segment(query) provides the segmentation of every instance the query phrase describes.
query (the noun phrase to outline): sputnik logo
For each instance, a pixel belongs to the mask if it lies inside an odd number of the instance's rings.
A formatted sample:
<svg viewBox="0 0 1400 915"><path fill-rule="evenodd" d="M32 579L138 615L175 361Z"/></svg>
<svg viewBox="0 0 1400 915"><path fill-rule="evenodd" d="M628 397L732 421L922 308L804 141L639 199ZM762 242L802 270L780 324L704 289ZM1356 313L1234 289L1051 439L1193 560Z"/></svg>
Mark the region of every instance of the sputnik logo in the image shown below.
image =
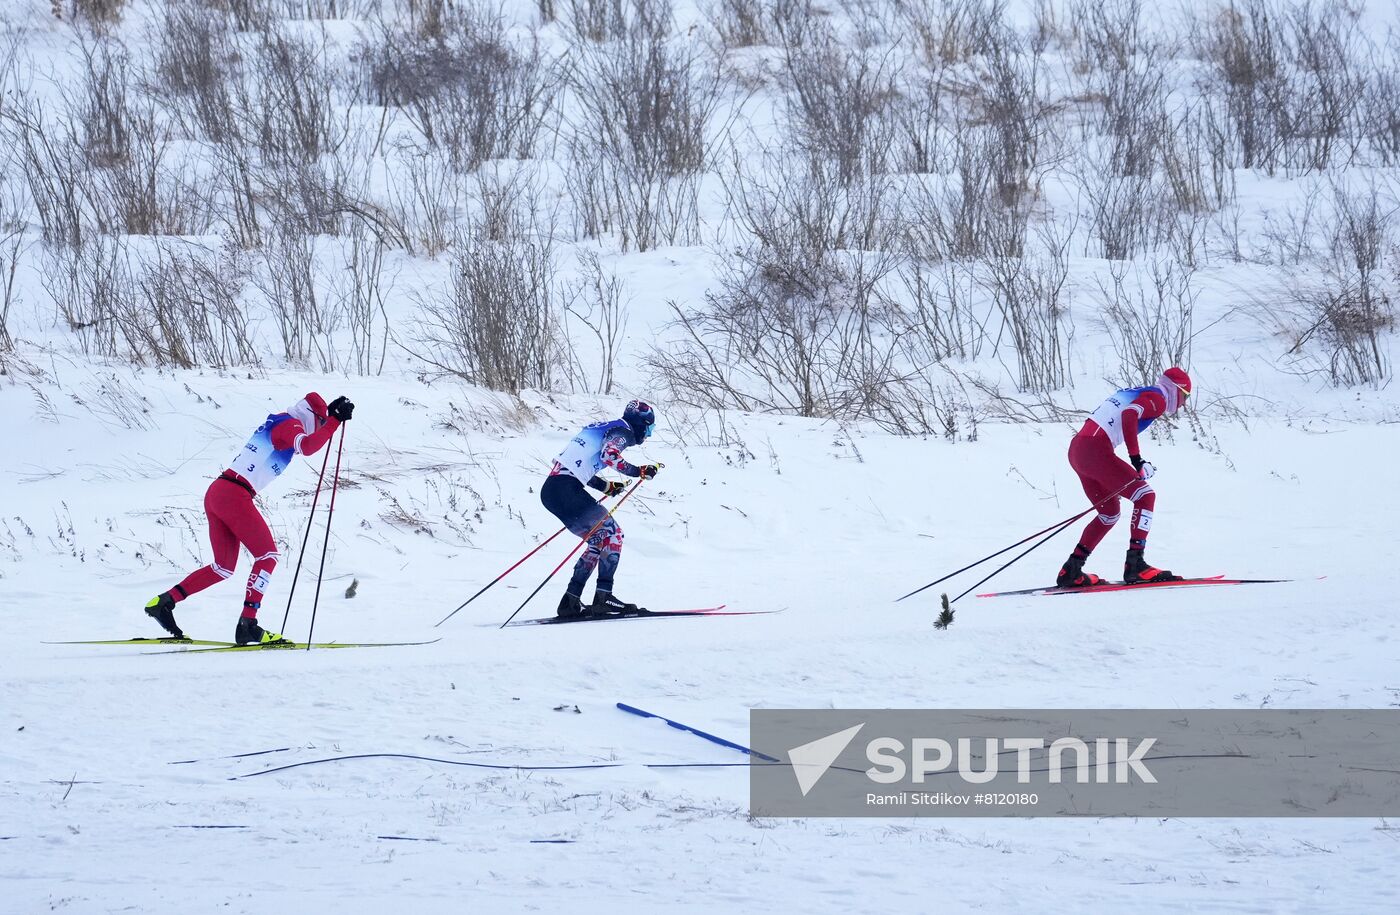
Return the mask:
<svg viewBox="0 0 1400 915"><path fill-rule="evenodd" d="M787 752L802 795L806 797L810 791L825 774L866 723L862 723L846 729L793 748Z"/></svg>

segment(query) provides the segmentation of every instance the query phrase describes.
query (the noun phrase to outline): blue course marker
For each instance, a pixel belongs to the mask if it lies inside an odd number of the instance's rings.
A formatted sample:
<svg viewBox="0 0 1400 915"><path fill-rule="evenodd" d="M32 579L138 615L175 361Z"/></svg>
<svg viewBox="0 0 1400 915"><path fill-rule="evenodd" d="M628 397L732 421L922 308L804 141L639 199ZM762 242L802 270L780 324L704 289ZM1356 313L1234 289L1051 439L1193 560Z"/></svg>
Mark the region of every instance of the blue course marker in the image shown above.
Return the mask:
<svg viewBox="0 0 1400 915"><path fill-rule="evenodd" d="M654 718L662 721L674 728L693 734L716 744L739 751L759 759L770 762L780 762L780 760L739 744L724 739L717 736L656 714L648 712L622 702L617 702L616 707L625 712L646 718Z"/></svg>

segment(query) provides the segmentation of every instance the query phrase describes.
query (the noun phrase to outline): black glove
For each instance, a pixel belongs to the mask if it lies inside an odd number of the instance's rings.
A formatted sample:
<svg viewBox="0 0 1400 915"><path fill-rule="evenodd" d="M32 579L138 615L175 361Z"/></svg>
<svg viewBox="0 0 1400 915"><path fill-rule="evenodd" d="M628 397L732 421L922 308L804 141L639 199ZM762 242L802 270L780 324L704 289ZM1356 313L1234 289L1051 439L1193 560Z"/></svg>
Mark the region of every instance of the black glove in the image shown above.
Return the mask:
<svg viewBox="0 0 1400 915"><path fill-rule="evenodd" d="M354 409L354 405L346 396L340 396L331 402L328 406L328 414L341 422L349 421L352 417Z"/></svg>
<svg viewBox="0 0 1400 915"><path fill-rule="evenodd" d="M626 484L618 481L605 481L603 490L605 495L610 497L618 495L624 492L626 488Z"/></svg>
<svg viewBox="0 0 1400 915"><path fill-rule="evenodd" d="M1130 455L1130 460L1139 478L1143 480L1150 480L1155 474L1155 466L1150 462L1146 461L1139 455Z"/></svg>
<svg viewBox="0 0 1400 915"><path fill-rule="evenodd" d="M639 475L641 479L649 480L655 477L659 472L661 465L657 464L648 464L639 466Z"/></svg>

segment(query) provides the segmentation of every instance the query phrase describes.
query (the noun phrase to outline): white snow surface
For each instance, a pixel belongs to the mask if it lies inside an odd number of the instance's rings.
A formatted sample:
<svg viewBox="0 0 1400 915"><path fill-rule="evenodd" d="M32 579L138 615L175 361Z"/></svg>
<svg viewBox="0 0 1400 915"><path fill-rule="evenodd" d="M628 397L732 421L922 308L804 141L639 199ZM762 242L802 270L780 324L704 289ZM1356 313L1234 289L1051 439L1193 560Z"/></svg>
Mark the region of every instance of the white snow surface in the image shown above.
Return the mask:
<svg viewBox="0 0 1400 915"><path fill-rule="evenodd" d="M1159 497L1148 559L1182 573L1295 579L1285 584L1055 598L962 599L950 630L933 629L938 591L972 586L974 572L899 604L893 598L1085 507L1064 453L1075 424L981 422L957 440L893 436L866 425L769 415L685 413L650 386L643 354L670 330L668 299L693 306L715 282L722 245L621 252L613 239L595 245L627 287L628 329L613 396L527 392L520 400L418 375L425 368L392 347L382 376L315 375L277 363L235 370L144 371L83 358L40 282L37 220L29 216L10 324L18 350L0 378L0 621L0 912L372 913L718 911L1083 911L1368 912L1396 910L1400 826L1378 819L1005 819L751 820L743 755L615 708L622 701L744 744L750 708L1388 708L1400 704L1393 455L1400 451L1400 402L1392 387L1334 390L1282 358L1289 344L1240 303L1278 271L1264 252L1266 221L1305 200L1319 175L1268 178L1240 170L1237 213L1247 257L1231 260L1211 237L1190 353L1199 421L1143 440ZM262 419L312 390L354 398L315 628L317 641L441 641L425 646L302 652L198 653L52 642L161 635L141 606L210 558L201 505L205 489ZM774 615L495 629L574 545L562 537L439 629L432 625L558 527L537 499L549 462L583 423L616 416L629 396L653 397L662 415L655 438L627 457L667 464L619 512L626 539L617 592L654 609L725 605ZM1062 408L1086 412L1126 377L1096 314L1093 278L1108 268L1074 245L1070 384L1053 398ZM262 619L280 629L321 455L297 463L259 499L283 552ZM34 92L55 91L74 55L73 36L35 3L22 13ZM179 605L178 621L194 638L231 639L249 563L245 554L234 578ZM408 340L414 291L443 275L448 262L389 254L402 279L390 292L389 319ZM978 590L1049 585L1079 525ZM286 634L307 637L327 506L322 498ZM960 370L1011 388L1013 360L1003 348ZM1093 556L1089 569L1118 578L1127 519ZM567 568L521 614L551 614ZM1069 191L1050 181L1046 211L1072 213ZM750 127L774 115L774 98L751 99ZM613 768L541 771L518 768L602 764ZM1370 3L1379 30L1395 9ZM739 764L658 770L651 763ZM706 241L724 234L706 213ZM138 44L140 18L123 25Z"/></svg>
<svg viewBox="0 0 1400 915"><path fill-rule="evenodd" d="M52 645L47 641L159 634L140 606L208 557L198 509L204 488L258 418L326 378L57 371L49 407L28 387L0 388L0 411L19 438L6 447L0 600L9 636L0 645L0 911L42 911L535 911L726 910L759 905L786 911L1185 909L1223 911L1377 911L1395 904L1396 827L1382 820L750 820L745 768L645 769L644 762L743 763L742 755L614 708L620 700L746 744L750 707L1389 707L1400 701L1393 588L1395 494L1373 468L1400 444L1395 426L1336 425L1319 434L1277 424L1221 427L1217 452L1182 439L1152 446L1160 498L1150 557L1181 572L1298 579L1293 584L1059 598L964 599L949 631L932 629L936 594L896 604L897 595L1083 507L1064 455L1068 426L987 426L972 444L900 438L808 420L729 415L722 430L672 415L643 452L668 466L620 512L627 539L617 590L654 608L713 605L785 611L767 616L494 629L569 549L562 538L439 630L431 625L555 527L535 496L549 459L577 425L619 406L608 401L531 399L532 419L506 420L505 400L453 386L384 379L334 383L355 395L316 626L318 640L443 640L424 647L248 654L148 654L144 648ZM263 620L279 623L318 466L301 460L261 500L285 552ZM180 604L179 621L194 637L231 638L243 575ZM279 765L361 754L407 754L505 766L623 763L614 769L532 772L386 758L344 760L243 779ZM1073 539L1067 534L994 580L1006 588L1046 583ZM97 388L141 390L138 429L113 419ZM287 633L306 636L315 581L304 569ZM1124 529L1098 551L1091 567L1115 575ZM547 615L563 586L557 577L523 614Z"/></svg>

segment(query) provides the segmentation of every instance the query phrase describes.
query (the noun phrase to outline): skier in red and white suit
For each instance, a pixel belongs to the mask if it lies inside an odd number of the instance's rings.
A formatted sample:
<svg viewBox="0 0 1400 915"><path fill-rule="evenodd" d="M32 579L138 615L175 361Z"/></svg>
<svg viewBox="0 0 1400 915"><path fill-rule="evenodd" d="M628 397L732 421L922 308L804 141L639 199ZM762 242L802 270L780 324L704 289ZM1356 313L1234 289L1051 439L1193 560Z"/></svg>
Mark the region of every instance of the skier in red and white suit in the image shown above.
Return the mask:
<svg viewBox="0 0 1400 915"><path fill-rule="evenodd" d="M214 562L189 574L180 583L149 601L145 610L175 638L186 638L173 617L175 604L233 575L240 545L245 546L254 558L235 635L236 644L281 642L283 636L261 629L256 615L280 556L268 525L254 503L254 496L284 471L296 454L311 455L322 449L342 422L350 420L355 405L342 395L329 405L314 391L285 412L269 415L234 459L230 466L209 485L204 501Z"/></svg>
<svg viewBox="0 0 1400 915"><path fill-rule="evenodd" d="M1097 575L1082 571L1085 560L1119 519L1119 498L1126 498L1133 503L1132 525L1123 581L1132 584L1180 580L1180 576L1147 565L1143 555L1153 518L1155 492L1148 482L1156 469L1140 455L1139 436L1158 416L1177 413L1191 393L1191 380L1184 370L1174 367L1167 369L1154 385L1119 390L1102 403L1090 416L1072 440L1068 451L1069 464L1077 473L1086 494L1099 510L1085 529L1080 541L1058 574L1057 587L1083 587L1104 583ZM1124 444L1131 464L1116 456L1115 448Z"/></svg>

